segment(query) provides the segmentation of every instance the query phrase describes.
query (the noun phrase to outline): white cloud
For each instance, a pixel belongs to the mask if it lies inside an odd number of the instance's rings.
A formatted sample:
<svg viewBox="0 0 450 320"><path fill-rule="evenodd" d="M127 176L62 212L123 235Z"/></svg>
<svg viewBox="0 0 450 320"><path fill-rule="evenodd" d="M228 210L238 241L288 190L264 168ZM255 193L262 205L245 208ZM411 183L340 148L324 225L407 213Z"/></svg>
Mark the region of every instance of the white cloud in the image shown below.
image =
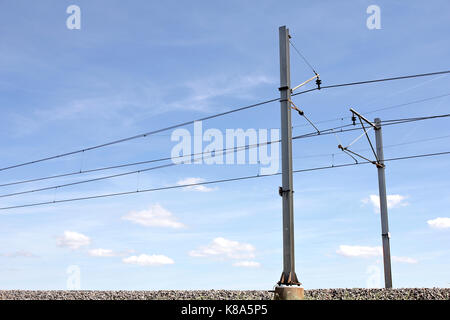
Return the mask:
<svg viewBox="0 0 450 320"><path fill-rule="evenodd" d="M418 262L419 261L413 258L407 257L401 257L393 256L392 259L393 261L398 262L412 264L417 264Z"/></svg>
<svg viewBox="0 0 450 320"><path fill-rule="evenodd" d="M381 246L376 246L372 247L368 246L360 246L340 245L338 250L336 252L340 255L348 257L360 257L364 258L379 257L383 257L383 251ZM415 258L406 257L392 256L392 261L403 263L415 264L419 262Z"/></svg>
<svg viewBox="0 0 450 320"><path fill-rule="evenodd" d="M405 201L408 197L397 194L393 194L391 195L387 195L387 205L388 209L407 206L409 204ZM378 195L370 195L369 198L362 199L363 204L371 203L376 213L379 213L380 209L380 200Z"/></svg>
<svg viewBox="0 0 450 320"><path fill-rule="evenodd" d="M37 256L32 253L27 251L15 251L17 252L12 252L0 254L0 256L1 256L12 258L23 257L30 258L35 257Z"/></svg>
<svg viewBox="0 0 450 320"><path fill-rule="evenodd" d="M259 262L251 261L240 261L232 264L234 265L232 266L239 267L256 268L260 267L260 263Z"/></svg>
<svg viewBox="0 0 450 320"><path fill-rule="evenodd" d="M193 257L216 257L220 259L251 259L255 257L254 253L255 249L251 244L244 243L240 243L236 241L230 240L220 237L214 239L211 243L206 246L203 246L196 250L189 251L189 255Z"/></svg>
<svg viewBox="0 0 450 320"><path fill-rule="evenodd" d="M205 179L192 177L193 178L188 178L181 180L180 179L177 183L177 185L185 185L201 183L205 181ZM203 185L198 185L196 186L188 186L183 189L187 190L191 190L203 192L209 192L215 190L214 188L210 188Z"/></svg>
<svg viewBox="0 0 450 320"><path fill-rule="evenodd" d="M450 228L450 218L446 217L438 217L438 218L426 221L431 228L440 229L445 229Z"/></svg>
<svg viewBox="0 0 450 320"><path fill-rule="evenodd" d="M117 256L117 252L116 254L113 250L107 249L97 248L99 249L93 249L88 251L88 253L90 256L101 257L112 257Z"/></svg>
<svg viewBox="0 0 450 320"><path fill-rule="evenodd" d="M127 258L124 258L122 261L127 264L133 264L143 266L159 266L163 265L174 264L174 261L170 258L166 256L162 255L150 255L142 254L138 256L131 256Z"/></svg>
<svg viewBox="0 0 450 320"><path fill-rule="evenodd" d="M109 249L98 248L96 249L92 249L88 251L88 254L93 257L122 257L130 254L135 252L135 250L117 251L116 251Z"/></svg>
<svg viewBox="0 0 450 320"><path fill-rule="evenodd" d="M60 237L58 237L57 241L57 245L63 247L67 247L74 250L80 248L81 246L85 246L90 244L90 238L87 236L80 233L75 232L71 231L64 231L64 235Z"/></svg>
<svg viewBox="0 0 450 320"><path fill-rule="evenodd" d="M158 204L154 204L149 209L140 211L137 212L133 211L122 217L122 219L128 220L141 225L153 227L158 227L181 228L185 227L185 225L177 221L173 214Z"/></svg>
<svg viewBox="0 0 450 320"><path fill-rule="evenodd" d="M382 254L382 250L381 246L370 247L368 246L356 246L344 245L340 245L338 250L336 252L340 255L342 255L348 257L365 257L363 258L381 256Z"/></svg>

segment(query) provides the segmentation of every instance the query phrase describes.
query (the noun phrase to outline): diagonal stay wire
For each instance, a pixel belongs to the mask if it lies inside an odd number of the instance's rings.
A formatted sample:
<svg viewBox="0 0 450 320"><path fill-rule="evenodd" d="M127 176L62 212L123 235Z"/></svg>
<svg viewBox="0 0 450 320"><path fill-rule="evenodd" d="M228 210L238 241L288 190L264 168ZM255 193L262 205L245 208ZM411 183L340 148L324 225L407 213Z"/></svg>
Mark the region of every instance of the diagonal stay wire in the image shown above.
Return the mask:
<svg viewBox="0 0 450 320"><path fill-rule="evenodd" d="M292 108L298 112L300 116L304 117L309 123L317 132L319 134L320 134L320 130L314 124L305 114L304 112L297 107L291 99L288 99L290 104L291 104L291 108Z"/></svg>
<svg viewBox="0 0 450 320"><path fill-rule="evenodd" d="M349 144L344 148L349 148L351 146L363 137L366 133L364 131L362 134L355 139ZM372 128L371 126L367 132L371 130Z"/></svg>
<svg viewBox="0 0 450 320"><path fill-rule="evenodd" d="M375 162L359 154L348 149L344 150L354 155L363 159L372 163L376 163Z"/></svg>
<svg viewBox="0 0 450 320"><path fill-rule="evenodd" d="M359 117L359 120L364 131L366 137L368 141L373 153L375 157L377 162L379 162L378 156L377 155L375 151L369 136L368 135L367 131L362 121L361 117Z"/></svg>
<svg viewBox="0 0 450 320"><path fill-rule="evenodd" d="M204 185L216 184L221 183L238 181L275 176L282 174L280 173L275 173L273 174L257 175L223 179L218 180L194 183L189 184L177 185L155 188L140 190L122 192L105 194L83 197L42 202L6 207L0 207L1 211L20 208L32 207L53 204L95 199L141 193L175 189L182 188ZM295 170L292 173L297 173L313 171L346 167L366 164L373 163L370 161L367 162L351 163L336 165L311 168ZM384 160L385 162L411 159L426 157L445 155L450 154L450 151L445 151L443 152L413 155L401 157L386 159Z"/></svg>
<svg viewBox="0 0 450 320"><path fill-rule="evenodd" d="M303 113L302 115L310 124L310 125L318 132L316 133L320 135L321 132L311 120L310 122L310 119Z"/></svg>
<svg viewBox="0 0 450 320"><path fill-rule="evenodd" d="M303 60L311 69L313 72L313 73L317 75L317 72L315 70L309 62L301 52L297 49L292 40L289 40L290 45L292 46L297 53Z"/></svg>
<svg viewBox="0 0 450 320"><path fill-rule="evenodd" d="M356 163L358 163L358 160L350 153L351 151L347 149L342 149L343 152L347 155L351 157L355 162Z"/></svg>

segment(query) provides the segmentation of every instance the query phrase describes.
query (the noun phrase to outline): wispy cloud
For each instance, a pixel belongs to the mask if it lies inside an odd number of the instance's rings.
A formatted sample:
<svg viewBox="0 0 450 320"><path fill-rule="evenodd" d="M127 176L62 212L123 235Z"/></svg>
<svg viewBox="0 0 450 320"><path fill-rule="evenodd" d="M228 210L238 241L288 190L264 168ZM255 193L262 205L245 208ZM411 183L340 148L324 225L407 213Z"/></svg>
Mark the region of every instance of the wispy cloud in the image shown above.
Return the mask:
<svg viewBox="0 0 450 320"><path fill-rule="evenodd" d="M417 264L418 262L418 260L413 258L407 257L403 257L393 256L392 259L393 261L398 262L412 264Z"/></svg>
<svg viewBox="0 0 450 320"><path fill-rule="evenodd" d="M177 101L172 102L169 106L172 108L193 110L207 112L212 111L217 106L217 102L212 102L218 98L231 96L235 98L247 99L251 99L255 97L251 94L251 90L263 85L271 84L275 84L276 80L270 78L264 75L253 74L251 75L242 76L226 75L214 76L204 79L192 80L181 85L181 89L187 92L186 97Z"/></svg>
<svg viewBox="0 0 450 320"><path fill-rule="evenodd" d="M89 237L80 233L75 232L71 231L64 231L64 235L57 238L57 245L61 247L67 247L73 250L78 249L83 246L85 246L89 245L91 241Z"/></svg>
<svg viewBox="0 0 450 320"><path fill-rule="evenodd" d="M366 246L340 245L338 250L336 252L337 254L348 257L362 257L366 258L371 257L377 257L381 255L382 255L382 250L381 246L372 247Z"/></svg>
<svg viewBox="0 0 450 320"><path fill-rule="evenodd" d="M251 91L263 85L273 84L277 81L261 74L238 76L230 74L203 78L198 78L176 84L169 83L153 82L147 80L133 81L124 81L121 77L120 82L102 82L95 78L86 79L72 91L64 95L53 97L28 114L16 113L9 114L9 122L14 123L10 127L14 134L19 136L30 134L54 122L66 122L85 120L86 126L93 118L97 119L95 125L101 125L105 122L119 124L124 127L137 124L143 117L152 116L175 110L192 110L202 112L211 112L224 107L222 98L229 97L248 100L257 98ZM180 93L174 95L175 91Z"/></svg>
<svg viewBox="0 0 450 320"><path fill-rule="evenodd" d="M388 209L403 207L408 205L410 204L405 201L408 197L401 195L397 194L393 194L391 195L387 195L387 205ZM372 205L375 212L378 213L380 212L380 199L378 195L375 195L371 194L368 198L365 198L361 200L363 204L366 204L370 203Z"/></svg>
<svg viewBox="0 0 450 320"><path fill-rule="evenodd" d="M189 255L193 257L211 257L221 259L251 259L255 257L255 249L253 245L236 241L229 240L221 237L217 237L209 244L201 247L196 250L189 251Z"/></svg>
<svg viewBox="0 0 450 320"><path fill-rule="evenodd" d="M90 256L99 257L114 257L118 255L117 253L112 250L108 249L105 249L100 248L96 249L92 249L88 251L88 253Z"/></svg>
<svg viewBox="0 0 450 320"><path fill-rule="evenodd" d="M133 264L143 266L157 266L174 264L174 260L164 255L152 255L142 254L138 256L131 256L122 260L125 264Z"/></svg>
<svg viewBox="0 0 450 320"><path fill-rule="evenodd" d="M174 228L176 229L186 227L183 223L177 221L177 220L170 211L167 210L158 204L154 204L149 209L140 211L133 211L129 213L122 217L122 219L127 220L140 225L151 227L163 227Z"/></svg>
<svg viewBox="0 0 450 320"><path fill-rule="evenodd" d="M253 268L257 268L261 266L262 265L258 262L254 261L239 261L235 263L233 263L233 266L238 267Z"/></svg>
<svg viewBox="0 0 450 320"><path fill-rule="evenodd" d="M432 219L427 221L427 223L431 228L438 229L446 229L450 228L450 218L446 217L437 217L439 218Z"/></svg>
<svg viewBox="0 0 450 320"><path fill-rule="evenodd" d="M177 183L177 185L187 185L201 183L205 181L205 180L201 178L191 177L192 178L188 178L180 180ZM186 190L190 190L202 192L210 192L215 190L214 188L210 188L203 185L198 185L194 186L188 186L182 189Z"/></svg>

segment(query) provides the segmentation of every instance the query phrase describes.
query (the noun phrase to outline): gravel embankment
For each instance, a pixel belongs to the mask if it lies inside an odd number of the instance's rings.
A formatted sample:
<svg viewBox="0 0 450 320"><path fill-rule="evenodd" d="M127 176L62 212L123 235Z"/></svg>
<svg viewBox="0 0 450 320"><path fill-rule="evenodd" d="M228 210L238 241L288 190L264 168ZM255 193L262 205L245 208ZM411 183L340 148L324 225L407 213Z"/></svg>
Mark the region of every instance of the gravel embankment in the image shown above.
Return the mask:
<svg viewBox="0 0 450 320"><path fill-rule="evenodd" d="M6 291L0 291L0 300L266 300L273 299L273 293L269 291L264 291L260 290L256 291L218 290L205 290L185 291L181 290L159 291L39 291L10 290ZM405 289L327 289L305 290L305 299L310 300L450 300L450 288L407 288Z"/></svg>

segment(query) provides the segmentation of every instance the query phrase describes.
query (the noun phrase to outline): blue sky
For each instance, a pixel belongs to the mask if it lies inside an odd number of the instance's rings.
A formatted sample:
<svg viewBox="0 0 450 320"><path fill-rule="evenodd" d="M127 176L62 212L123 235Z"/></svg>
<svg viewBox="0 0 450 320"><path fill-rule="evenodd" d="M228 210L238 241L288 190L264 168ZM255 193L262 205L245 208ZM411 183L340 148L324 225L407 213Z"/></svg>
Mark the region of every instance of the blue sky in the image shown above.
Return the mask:
<svg viewBox="0 0 450 320"><path fill-rule="evenodd" d="M410 74L448 70L449 42L448 1L339 1L225 1L197 1L182 3L174 1L44 1L4 0L0 2L0 103L1 167L91 146L277 97L279 84L278 27L287 24L295 44L320 73L323 85ZM66 269L74 264L80 271L81 289L270 289L279 279L282 267L281 200L278 194L281 176L208 186L202 189L181 189L4 211L0 211L0 289L66 289L69 276ZM370 165L295 174L295 229L297 274L305 288L382 286L380 219L374 204L378 190L376 169ZM449 287L450 233L448 222L450 205L448 156L387 163L387 191L391 199L389 211L393 278L394 287ZM348 109L352 107L371 118L391 119L448 113L449 96L368 114L372 110L450 93L448 75L318 91L293 98L314 122L350 116ZM105 193L171 185L187 179L210 180L258 174L258 165L183 165L95 183L0 199L0 207ZM169 132L39 164L0 172L1 183L99 167L170 156L173 145ZM450 129L445 118L383 128L386 158L422 153L448 151ZM338 148L334 135L293 141L294 169L351 162ZM251 128L279 128L279 103L274 103L203 122L204 129ZM70 182L106 174L97 173L0 189L2 194ZM291 49L291 76L293 86L313 75L303 61ZM66 8L74 3L81 8L81 30L66 29ZM368 30L366 8L374 3L381 8L381 30ZM312 128L293 113L293 135L311 132ZM347 119L319 124L322 129L349 123ZM358 136L358 131L339 135L341 140L348 143ZM367 142L361 139L354 147L369 156Z"/></svg>

